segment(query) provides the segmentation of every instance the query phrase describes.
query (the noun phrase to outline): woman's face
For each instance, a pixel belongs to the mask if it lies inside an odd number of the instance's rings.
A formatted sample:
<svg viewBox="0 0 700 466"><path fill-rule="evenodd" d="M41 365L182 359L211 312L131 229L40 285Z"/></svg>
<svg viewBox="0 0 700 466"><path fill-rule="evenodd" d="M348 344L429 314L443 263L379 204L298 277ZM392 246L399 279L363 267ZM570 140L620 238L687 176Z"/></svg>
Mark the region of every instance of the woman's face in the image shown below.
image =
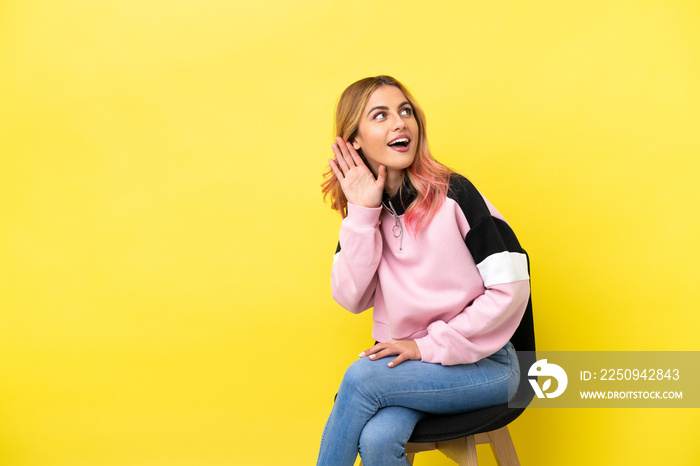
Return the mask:
<svg viewBox="0 0 700 466"><path fill-rule="evenodd" d="M408 100L399 88L391 85L385 85L376 89L371 95L361 116L356 136L352 142L353 146L357 150L361 149L372 171L377 175L379 165L384 164L389 171L394 170L404 170L412 164L415 158L418 144L419 128L411 106Z"/></svg>

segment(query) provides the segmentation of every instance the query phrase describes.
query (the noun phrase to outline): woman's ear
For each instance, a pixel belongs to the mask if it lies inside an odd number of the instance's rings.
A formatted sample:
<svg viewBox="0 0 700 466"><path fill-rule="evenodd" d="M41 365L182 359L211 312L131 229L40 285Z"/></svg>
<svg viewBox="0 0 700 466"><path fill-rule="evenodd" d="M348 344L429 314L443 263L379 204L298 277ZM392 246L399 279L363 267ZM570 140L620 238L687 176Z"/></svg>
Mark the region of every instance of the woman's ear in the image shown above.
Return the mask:
<svg viewBox="0 0 700 466"><path fill-rule="evenodd" d="M357 141L357 139L353 139L352 144L353 148L356 150L360 150L361 146L360 145Z"/></svg>

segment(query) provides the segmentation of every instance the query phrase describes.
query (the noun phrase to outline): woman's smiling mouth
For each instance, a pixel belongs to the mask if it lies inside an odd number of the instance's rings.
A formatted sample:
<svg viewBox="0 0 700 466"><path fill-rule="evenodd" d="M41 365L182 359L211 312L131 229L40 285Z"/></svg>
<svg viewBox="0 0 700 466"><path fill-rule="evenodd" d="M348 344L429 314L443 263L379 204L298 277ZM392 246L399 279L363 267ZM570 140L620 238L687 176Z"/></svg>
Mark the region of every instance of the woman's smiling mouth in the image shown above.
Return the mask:
<svg viewBox="0 0 700 466"><path fill-rule="evenodd" d="M409 150L410 143L410 139L405 135L400 135L388 142L388 146L394 150L401 152L405 152Z"/></svg>

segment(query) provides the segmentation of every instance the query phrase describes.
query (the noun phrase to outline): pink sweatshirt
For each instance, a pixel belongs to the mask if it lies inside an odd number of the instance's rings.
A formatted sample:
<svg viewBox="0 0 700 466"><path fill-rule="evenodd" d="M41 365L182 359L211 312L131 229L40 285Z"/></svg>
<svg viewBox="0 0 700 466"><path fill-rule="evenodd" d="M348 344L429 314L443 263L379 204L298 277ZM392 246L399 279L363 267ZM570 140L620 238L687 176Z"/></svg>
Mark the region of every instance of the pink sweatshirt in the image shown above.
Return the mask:
<svg viewBox="0 0 700 466"><path fill-rule="evenodd" d="M349 204L347 217L341 222L340 239L331 274L333 298L342 306L355 314L373 307L373 338L378 341L401 340L416 340L424 362L450 365L475 362L497 351L507 343L517 327L529 301L530 291L528 258L506 221L466 178L453 173L448 195L433 219L416 235L406 229L402 214L415 198L415 190L407 180L397 195L390 198L386 194L382 207L366 208Z"/></svg>

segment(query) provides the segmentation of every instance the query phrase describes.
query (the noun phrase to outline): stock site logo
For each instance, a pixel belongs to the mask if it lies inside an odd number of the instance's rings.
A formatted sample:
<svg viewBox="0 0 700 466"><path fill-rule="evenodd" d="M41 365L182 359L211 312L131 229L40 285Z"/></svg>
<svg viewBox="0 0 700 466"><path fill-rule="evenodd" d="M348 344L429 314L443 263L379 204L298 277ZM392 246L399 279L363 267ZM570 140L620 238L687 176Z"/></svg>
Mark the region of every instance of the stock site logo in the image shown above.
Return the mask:
<svg viewBox="0 0 700 466"><path fill-rule="evenodd" d="M555 364L548 363L546 358L533 363L528 372L528 377L536 377L528 379L534 390L538 398L554 398L560 396L566 389L568 382L568 378L565 371L559 366ZM550 393L546 391L551 387L552 378L556 379L557 383L556 390ZM537 379L538 375L540 377L547 377L544 381L542 387L539 386Z"/></svg>

